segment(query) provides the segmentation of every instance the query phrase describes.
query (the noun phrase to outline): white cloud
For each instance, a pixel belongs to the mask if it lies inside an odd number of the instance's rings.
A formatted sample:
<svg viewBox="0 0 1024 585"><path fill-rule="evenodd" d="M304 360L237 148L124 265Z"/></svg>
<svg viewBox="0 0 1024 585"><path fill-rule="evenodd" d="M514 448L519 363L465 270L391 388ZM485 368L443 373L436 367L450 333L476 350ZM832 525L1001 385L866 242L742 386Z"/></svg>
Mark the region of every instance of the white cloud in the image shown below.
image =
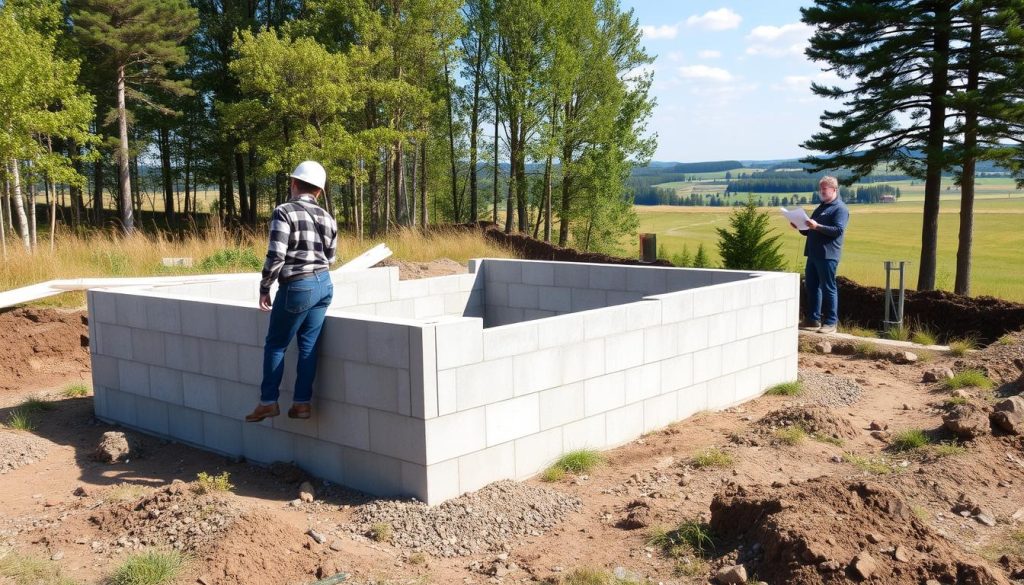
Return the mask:
<svg viewBox="0 0 1024 585"><path fill-rule="evenodd" d="M840 83L841 79L838 75L831 71L822 71L814 75L792 75L784 76L781 84L774 84L770 87L775 90L784 91L810 91L810 86L813 81L823 85L835 85Z"/></svg>
<svg viewBox="0 0 1024 585"><path fill-rule="evenodd" d="M678 33L679 25L675 24L676 25L642 25L640 29L644 37L652 40L661 39L675 39Z"/></svg>
<svg viewBox="0 0 1024 585"><path fill-rule="evenodd" d="M721 57L721 52L717 50L702 50L698 52L698 57L702 59L712 59Z"/></svg>
<svg viewBox="0 0 1024 585"><path fill-rule="evenodd" d="M718 82L727 82L733 80L733 75L728 71L724 69L705 65L691 65L687 66L682 66L677 69L677 73L681 78L690 79L706 79Z"/></svg>
<svg viewBox="0 0 1024 585"><path fill-rule="evenodd" d="M763 25L755 27L746 37L749 44L746 50L747 55L764 55L772 57L780 57L790 55L801 55L808 45L808 39L814 29L810 26L799 22L779 26Z"/></svg>
<svg viewBox="0 0 1024 585"><path fill-rule="evenodd" d="M742 20L742 16L728 8L720 8L720 9L708 11L702 15L692 15L686 19L687 26L696 27L713 31L722 31L737 28Z"/></svg>

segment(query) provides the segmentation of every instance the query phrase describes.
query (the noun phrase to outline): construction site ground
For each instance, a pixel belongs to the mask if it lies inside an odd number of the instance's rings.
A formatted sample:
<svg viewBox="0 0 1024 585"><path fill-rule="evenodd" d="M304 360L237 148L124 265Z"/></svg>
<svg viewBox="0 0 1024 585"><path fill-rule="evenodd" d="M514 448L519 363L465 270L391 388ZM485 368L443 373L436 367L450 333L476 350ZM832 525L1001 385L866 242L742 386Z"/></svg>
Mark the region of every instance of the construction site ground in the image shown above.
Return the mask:
<svg viewBox="0 0 1024 585"><path fill-rule="evenodd" d="M70 397L64 391L72 384L90 380L84 311L21 308L0 313L0 423L0 518L0 552L53 560L74 583L103 583L126 557L140 551L178 547L188 559L175 583L270 585L304 584L345 571L349 583L559 583L582 570L613 574L619 583L704 583L737 579L724 570L741 564L750 583L1009 583L1024 575L1024 445L1021 436L987 428L971 441L959 441L943 427L943 417L960 403L970 403L986 414L1001 397L1020 392L1024 336L1019 333L964 357L922 354L912 364L858 350L847 356L819 352L816 339L803 338L799 366L804 388L799 396L766 396L726 411L701 413L604 454L606 462L589 472L552 481L501 482L437 507L381 500L318 481L287 465L264 468L128 431L129 455L113 464L92 457L105 432L122 430L95 420L90 396ZM923 382L927 370L980 368L996 381L995 389L965 388L952 399L941 381ZM51 408L32 411L33 431L10 429L10 418L27 399L42 399ZM196 475L230 473L231 491L200 494L195 490ZM902 431L922 430L930 445L898 451L893 443ZM702 553L684 543L687 526L709 534ZM403 277L437 273L428 265L403 268ZM313 502L300 500L300 483L309 480L314 488ZM438 271L459 269L442 262Z"/></svg>

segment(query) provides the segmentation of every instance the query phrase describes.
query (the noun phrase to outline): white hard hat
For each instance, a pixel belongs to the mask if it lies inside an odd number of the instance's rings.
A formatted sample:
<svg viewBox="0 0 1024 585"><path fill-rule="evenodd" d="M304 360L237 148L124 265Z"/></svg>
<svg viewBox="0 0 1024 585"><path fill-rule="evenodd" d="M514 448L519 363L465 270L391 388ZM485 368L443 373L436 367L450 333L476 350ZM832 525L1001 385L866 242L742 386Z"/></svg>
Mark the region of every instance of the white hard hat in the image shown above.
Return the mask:
<svg viewBox="0 0 1024 585"><path fill-rule="evenodd" d="M324 190L326 183L326 172L322 165L315 161L308 160L301 162L289 176Z"/></svg>

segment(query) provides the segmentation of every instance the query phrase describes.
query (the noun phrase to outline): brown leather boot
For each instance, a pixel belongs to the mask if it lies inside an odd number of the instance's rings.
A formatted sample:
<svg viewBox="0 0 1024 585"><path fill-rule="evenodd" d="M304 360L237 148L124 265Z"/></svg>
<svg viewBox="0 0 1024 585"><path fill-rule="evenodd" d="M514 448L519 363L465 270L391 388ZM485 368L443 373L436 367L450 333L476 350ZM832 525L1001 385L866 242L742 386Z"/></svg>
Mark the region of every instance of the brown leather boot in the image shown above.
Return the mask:
<svg viewBox="0 0 1024 585"><path fill-rule="evenodd" d="M260 422L266 418L278 416L280 413L279 405L276 403L269 405L257 405L253 412L245 416L246 422Z"/></svg>
<svg viewBox="0 0 1024 585"><path fill-rule="evenodd" d="M295 419L309 419L311 416L311 404L293 404L288 411L288 417Z"/></svg>

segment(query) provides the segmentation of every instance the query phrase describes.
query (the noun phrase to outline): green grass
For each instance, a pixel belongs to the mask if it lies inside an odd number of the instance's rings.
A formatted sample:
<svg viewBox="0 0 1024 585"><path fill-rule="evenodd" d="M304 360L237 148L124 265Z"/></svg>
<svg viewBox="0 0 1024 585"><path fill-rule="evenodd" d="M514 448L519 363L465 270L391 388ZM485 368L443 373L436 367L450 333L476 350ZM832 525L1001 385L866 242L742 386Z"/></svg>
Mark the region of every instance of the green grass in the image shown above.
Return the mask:
<svg viewBox="0 0 1024 585"><path fill-rule="evenodd" d="M976 340L971 338L966 338L964 339L958 339L950 341L948 345L950 350L949 353L954 356L958 357L962 357L968 354L971 350L976 349L978 345Z"/></svg>
<svg viewBox="0 0 1024 585"><path fill-rule="evenodd" d="M953 378L948 379L943 382L944 387L948 390L953 390L962 388L975 387L986 389L992 388L993 383L982 371L970 369L956 373Z"/></svg>
<svg viewBox="0 0 1024 585"><path fill-rule="evenodd" d="M886 475L895 472L896 468L883 458L871 458L850 453L846 453L842 456L844 461L853 465L862 471L870 473L874 475Z"/></svg>
<svg viewBox="0 0 1024 585"><path fill-rule="evenodd" d="M874 330L854 325L844 325L840 324L837 331L858 337L869 338L878 338L878 332Z"/></svg>
<svg viewBox="0 0 1024 585"><path fill-rule="evenodd" d="M910 328L904 325L896 326L891 327L884 332L883 336L885 339L901 341L910 341L912 336Z"/></svg>
<svg viewBox="0 0 1024 585"><path fill-rule="evenodd" d="M910 260L904 280L911 289L916 284L920 262L920 247L923 202L908 183L899 183L903 195L898 203L890 205L850 205L851 219L837 273L865 285L882 286L886 280L882 262L887 259ZM1024 230L1019 229L1024 217L1024 196L1013 187L1012 179L999 179L998 184L988 186L990 192L979 195L975 209L975 235L972 263L972 294L988 295L1024 302L1024 287L1019 286L1018 274L1024 274L1024 256L1018 253L1024 246ZM702 242L715 266L722 264L717 249L717 228L727 226L731 208L653 207L638 207L638 233L657 233L659 246L663 246L669 255L681 253L684 243L692 253ZM953 290L959 223L959 198L944 190L939 218L936 283L941 290ZM772 209L772 227L781 235L782 251L791 269L802 272L804 240ZM634 234L622 241L622 249L634 255L637 238ZM697 192L708 192L697 186Z"/></svg>
<svg viewBox="0 0 1024 585"><path fill-rule="evenodd" d="M797 396L801 394L803 390L802 383L799 381L791 381L774 385L764 392L766 395L777 396Z"/></svg>
<svg viewBox="0 0 1024 585"><path fill-rule="evenodd" d="M792 426L776 430L774 434L775 438L781 443L792 446L800 443L808 436L804 429L798 426Z"/></svg>
<svg viewBox="0 0 1024 585"><path fill-rule="evenodd" d="M923 430L917 429L909 429L895 434L890 442L891 447L897 451L906 451L915 450L929 444L930 440Z"/></svg>
<svg viewBox="0 0 1024 585"><path fill-rule="evenodd" d="M860 357L867 358L872 358L878 355L881 351L872 343L864 341L862 342L857 342L854 346L854 354Z"/></svg>
<svg viewBox="0 0 1024 585"><path fill-rule="evenodd" d="M945 457L961 455L966 453L968 449L964 446L953 442L943 442L932 446L931 453L937 457Z"/></svg>
<svg viewBox="0 0 1024 585"><path fill-rule="evenodd" d="M553 465L544 470L541 474L540 478L542 481L551 483L563 480L566 476L566 470L559 466Z"/></svg>
<svg viewBox="0 0 1024 585"><path fill-rule="evenodd" d="M24 409L19 408L10 411L6 425L7 427L15 430L28 431L32 431L36 428L30 412Z"/></svg>
<svg viewBox="0 0 1024 585"><path fill-rule="evenodd" d="M109 585L160 585L173 582L185 563L183 556L178 551L151 551L130 556L117 568L109 580Z"/></svg>
<svg viewBox="0 0 1024 585"><path fill-rule="evenodd" d="M1005 346L1010 345L1014 343L1014 337L1010 334L1005 334L997 339L996 344Z"/></svg>
<svg viewBox="0 0 1024 585"><path fill-rule="evenodd" d="M845 443L842 439L821 433L811 433L811 437L816 441L836 446L841 446Z"/></svg>
<svg viewBox="0 0 1024 585"><path fill-rule="evenodd" d="M252 250L248 248L226 248L216 251L198 262L198 269L204 272L214 272L256 271L260 269L264 261Z"/></svg>
<svg viewBox="0 0 1024 585"><path fill-rule="evenodd" d="M372 525L368 532L368 537L377 542L390 543L393 537L393 529L392 524L381 522Z"/></svg>
<svg viewBox="0 0 1024 585"><path fill-rule="evenodd" d="M30 414L34 414L51 411L55 408L55 405L51 402L42 398L36 397L30 397L22 402L19 408L24 411Z"/></svg>
<svg viewBox="0 0 1024 585"><path fill-rule="evenodd" d="M70 578L64 576L58 564L49 560L10 551L5 553L0 553L0 577L4 577L0 582L12 585L75 585L75 581Z"/></svg>
<svg viewBox="0 0 1024 585"><path fill-rule="evenodd" d="M632 580L620 579L610 572L601 569L585 568L577 568L563 576L553 577L545 582L557 585L646 585L651 582L646 580L641 582Z"/></svg>
<svg viewBox="0 0 1024 585"><path fill-rule="evenodd" d="M926 328L921 328L916 330L911 337L911 341L916 344L923 345L938 345L938 338L934 332Z"/></svg>
<svg viewBox="0 0 1024 585"><path fill-rule="evenodd" d="M593 450L582 449L569 452L563 455L542 474L542 478L546 481L558 481L567 473L580 474L589 472L605 462L604 456L600 452ZM562 472L559 476L559 470Z"/></svg>
<svg viewBox="0 0 1024 585"><path fill-rule="evenodd" d="M712 447L701 451L692 458L691 463L695 468L719 468L731 466L734 462L733 456L720 449Z"/></svg>
<svg viewBox="0 0 1024 585"><path fill-rule="evenodd" d="M702 558L713 550L714 544L708 525L694 520L686 520L673 529L655 528L648 539L648 545L659 547L670 557L677 558L689 553Z"/></svg>
<svg viewBox="0 0 1024 585"><path fill-rule="evenodd" d="M915 517L922 522L927 522L931 518L931 514L925 507L918 505L912 505L911 510Z"/></svg>
<svg viewBox="0 0 1024 585"><path fill-rule="evenodd" d="M230 492L235 486L230 483L230 473L224 472L215 476L209 474L205 472L199 472L192 490L199 494L204 494L220 492Z"/></svg>
<svg viewBox="0 0 1024 585"><path fill-rule="evenodd" d="M960 396L952 396L944 401L944 405L951 407L967 404L969 401L966 397Z"/></svg>
<svg viewBox="0 0 1024 585"><path fill-rule="evenodd" d="M68 398L75 398L87 396L91 393L91 389L86 383L74 383L65 387L61 394Z"/></svg>
<svg viewBox="0 0 1024 585"><path fill-rule="evenodd" d="M109 489L105 494L105 499L109 501L118 502L133 502L143 497L148 491L145 486L131 483L121 483Z"/></svg>

